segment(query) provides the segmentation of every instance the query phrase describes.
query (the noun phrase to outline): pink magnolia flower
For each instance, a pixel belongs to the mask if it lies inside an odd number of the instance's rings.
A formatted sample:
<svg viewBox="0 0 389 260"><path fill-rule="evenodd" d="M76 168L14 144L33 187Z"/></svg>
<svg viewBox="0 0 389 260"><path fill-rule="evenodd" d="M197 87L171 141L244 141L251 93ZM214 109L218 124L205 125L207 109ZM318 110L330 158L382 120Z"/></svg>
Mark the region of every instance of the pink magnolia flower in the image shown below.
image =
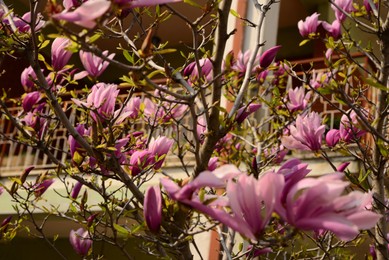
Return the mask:
<svg viewBox="0 0 389 260"><path fill-rule="evenodd" d="M341 35L341 23L337 19L333 21L332 24L330 24L324 21L322 23L323 28L327 31L329 35L333 37L336 41L337 38L338 40Z"/></svg>
<svg viewBox="0 0 389 260"><path fill-rule="evenodd" d="M201 74L204 79L208 82L212 80L213 74L212 75L213 70L213 66L211 60L207 58L205 58L199 60L199 64L201 69ZM198 70L196 62L191 62L183 71L183 75L189 77L188 81L192 84L193 83L195 83L198 79L200 74Z"/></svg>
<svg viewBox="0 0 389 260"><path fill-rule="evenodd" d="M113 116L115 107L116 99L120 91L117 89L117 85L113 84L98 83L93 86L90 93L87 98L86 102L81 101L73 98L73 102L78 106L92 109L91 114L92 118L96 121L99 119L109 119Z"/></svg>
<svg viewBox="0 0 389 260"><path fill-rule="evenodd" d="M115 111L115 113L114 117L117 118L115 122L116 124L120 124L121 123L126 119L128 118L135 119L138 117L140 110L140 106L142 102L141 98L139 97L132 97L128 102L124 108L119 108L119 109Z"/></svg>
<svg viewBox="0 0 389 260"><path fill-rule="evenodd" d="M255 240L261 233L268 222L281 193L283 185L283 176L271 172L264 174L259 180L240 172L234 165L224 165L212 172L208 171L203 172L194 180L181 188L174 182L166 178L160 180L167 193L171 198L194 208L214 219L228 226L248 238ZM226 197L205 196L199 197L197 191L202 187L221 188L226 187ZM230 210L225 210L225 206L229 206Z"/></svg>
<svg viewBox="0 0 389 260"><path fill-rule="evenodd" d="M150 151L150 156L152 157L155 162L154 167L154 169L160 169L164 161L166 154L168 153L172 146L174 142L175 141L164 136L160 136L155 139L153 137L150 142L148 148L149 153Z"/></svg>
<svg viewBox="0 0 389 260"><path fill-rule="evenodd" d="M73 160L73 157L76 151L80 154L82 154L82 150L80 149L81 147L77 141L76 141L72 135L69 135L68 140L69 145L70 149L70 153ZM75 128L78 133L83 137L88 131L85 129L85 125L83 124L78 124Z"/></svg>
<svg viewBox="0 0 389 260"><path fill-rule="evenodd" d="M132 153L129 164L130 164L131 174L133 176L135 176L139 174L149 166L152 162L151 153L147 150L139 150L141 151L136 151L133 153Z"/></svg>
<svg viewBox="0 0 389 260"><path fill-rule="evenodd" d="M250 115L255 112L260 108L261 108L261 104L256 104L252 103L247 106L241 108L237 110L236 115L236 119L235 119L238 124L240 124Z"/></svg>
<svg viewBox="0 0 389 260"><path fill-rule="evenodd" d="M66 49L68 48L71 43L71 42L68 38L58 37L53 41L51 51L52 67L53 65L54 70L58 71L62 69L68 62L72 55L72 52Z"/></svg>
<svg viewBox="0 0 389 260"><path fill-rule="evenodd" d="M281 199L281 203L285 203L286 202L286 198L291 188L304 178L311 170L307 169L308 165L309 164L303 163L298 159L293 158L287 161L281 166L277 172L277 174L279 174L283 176L285 181L285 185L282 192L280 199ZM281 216L285 216L285 212L279 209L279 213Z"/></svg>
<svg viewBox="0 0 389 260"><path fill-rule="evenodd" d="M342 115L339 129L339 133L340 139L347 143L348 143L360 137L366 133L366 132L362 130L357 127L358 123L358 117L355 111L351 111L348 115Z"/></svg>
<svg viewBox="0 0 389 260"><path fill-rule="evenodd" d="M164 4L171 3L181 2L183 0L114 0L115 3L122 5L128 5L132 8L139 7L145 7L149 6L160 5Z"/></svg>
<svg viewBox="0 0 389 260"><path fill-rule="evenodd" d="M63 20L74 23L78 25L89 29L93 29L96 25L96 19L100 18L102 15L108 11L111 5L111 2L107 0L90 0L83 3L73 11L64 10L64 12L52 15L53 18L59 20Z"/></svg>
<svg viewBox="0 0 389 260"><path fill-rule="evenodd" d="M312 113L303 116L298 114L295 125L290 126L289 131L291 135L282 137L282 143L286 148L290 149L307 150L318 151L321 147L322 137L324 133L325 129L325 125L321 125L321 119L318 113L314 112L310 112Z"/></svg>
<svg viewBox="0 0 389 260"><path fill-rule="evenodd" d="M109 62L104 60L90 52L80 51L79 53L81 62L83 65L88 74L93 77L98 77L105 71L109 64ZM105 51L101 53L103 54L103 55L110 59L114 58L115 54L112 54L108 55L108 51Z"/></svg>
<svg viewBox="0 0 389 260"><path fill-rule="evenodd" d="M35 185L34 188L34 194L36 197L40 197L43 193L45 193L48 188L54 183L54 179L46 179L41 182Z"/></svg>
<svg viewBox="0 0 389 260"><path fill-rule="evenodd" d="M344 172L346 168L350 165L350 162L345 162L343 163L337 167L337 171L340 172Z"/></svg>
<svg viewBox="0 0 389 260"><path fill-rule="evenodd" d="M232 64L231 69L237 72L239 72L239 75L242 76L246 73L247 65L249 61L251 55L251 51L249 50L248 50L243 53L240 50L239 52L236 59L232 60ZM259 65L259 56L258 54L254 62L252 72L256 69L254 68Z"/></svg>
<svg viewBox="0 0 389 260"><path fill-rule="evenodd" d="M305 88L303 87L297 87L293 89L289 89L288 93L288 97L289 99L286 105L290 112L294 112L300 110L304 110L308 105L308 104L311 94L310 92L305 93Z"/></svg>
<svg viewBox="0 0 389 260"><path fill-rule="evenodd" d="M336 19L340 21L338 22L343 22L347 17L345 13L349 13L355 11L354 7L353 6L353 0L335 0L333 5L332 3L331 6L331 7L335 13ZM343 10L344 12L340 11Z"/></svg>
<svg viewBox="0 0 389 260"><path fill-rule="evenodd" d="M321 21L318 20L319 14L315 12L315 13L310 16L306 17L305 21L301 20L298 23L298 28L301 36L306 37L313 33L316 33L317 29L321 22Z"/></svg>
<svg viewBox="0 0 389 260"><path fill-rule="evenodd" d="M218 158L219 157L214 157L210 158L210 159L208 163L208 171L213 171L217 168Z"/></svg>
<svg viewBox="0 0 389 260"><path fill-rule="evenodd" d="M26 112L30 112L35 104L41 99L41 95L39 91L35 91L27 94L23 97L22 106L24 111Z"/></svg>
<svg viewBox="0 0 389 260"><path fill-rule="evenodd" d="M13 17L13 21L19 32L25 33L27 32L31 32L31 26L30 28L31 18L31 12L27 12L21 17L23 18ZM42 18L42 14L38 13L35 26L35 31L39 31L45 24L45 22ZM6 24L9 24L9 22L8 18L7 18L2 21Z"/></svg>
<svg viewBox="0 0 389 260"><path fill-rule="evenodd" d="M157 232L159 231L162 220L162 197L159 185L156 186L153 186L148 188L145 194L144 203L144 208L143 210L146 223L151 232Z"/></svg>
<svg viewBox="0 0 389 260"><path fill-rule="evenodd" d="M89 0L63 0L63 4L65 9L67 10L73 7L77 7L81 5L84 1L85 2Z"/></svg>
<svg viewBox="0 0 389 260"><path fill-rule="evenodd" d="M83 185L81 182L77 181L72 190L70 196L73 199L77 199L79 193L81 189L81 188Z"/></svg>
<svg viewBox="0 0 389 260"><path fill-rule="evenodd" d="M261 68L266 68L270 66L275 58L279 50L282 46L280 45L276 46L275 46L265 51L261 56L259 62L259 64Z"/></svg>
<svg viewBox="0 0 389 260"><path fill-rule="evenodd" d="M326 142L329 147L333 147L338 143L340 139L339 130L335 129L331 129L326 135Z"/></svg>
<svg viewBox="0 0 389 260"><path fill-rule="evenodd" d="M72 230L70 232L69 239L70 243L75 251L76 251L76 253L82 256L87 256L90 248L91 248L93 242L87 230L82 229L84 228L80 228L76 231Z"/></svg>
<svg viewBox="0 0 389 260"><path fill-rule="evenodd" d="M248 176L243 174L238 177L236 182L230 180L228 183L226 192L229 199L231 211L232 211L236 220L239 224L239 228L236 230L243 235L254 240L259 237L259 236L269 221L274 210L275 206L281 195L282 188L284 184L283 176L276 174L273 172L269 172L261 176L257 181L252 175ZM235 228L232 225L231 228Z"/></svg>
<svg viewBox="0 0 389 260"><path fill-rule="evenodd" d="M302 230L311 230L315 231L326 230L332 231L336 235L342 240L350 240L359 234L359 230L372 228L381 216L367 209L371 207L372 197L372 193L363 193L359 191L354 191L346 195L342 195L344 190L349 184L341 179L343 175L339 173L335 173L318 178L305 178L292 187L288 193L286 199L284 206L286 210L286 219L288 223Z"/></svg>
<svg viewBox="0 0 389 260"><path fill-rule="evenodd" d="M35 85L34 80L37 80L37 78L36 74L30 65L28 68L24 69L22 73L21 74L21 83L26 92L30 92L33 89Z"/></svg>

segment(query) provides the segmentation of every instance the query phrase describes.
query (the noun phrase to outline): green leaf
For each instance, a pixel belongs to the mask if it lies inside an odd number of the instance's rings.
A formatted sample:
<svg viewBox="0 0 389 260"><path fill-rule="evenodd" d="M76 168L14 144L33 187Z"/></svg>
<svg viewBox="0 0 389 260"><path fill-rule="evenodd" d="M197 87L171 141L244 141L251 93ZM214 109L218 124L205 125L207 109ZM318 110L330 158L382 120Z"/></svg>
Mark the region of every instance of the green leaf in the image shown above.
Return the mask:
<svg viewBox="0 0 389 260"><path fill-rule="evenodd" d="M126 237L128 237L130 233L129 232L127 229L115 223L114 222L113 226L118 233Z"/></svg>
<svg viewBox="0 0 389 260"><path fill-rule="evenodd" d="M299 45L300 47L304 45L310 41L310 39L306 39L302 41L301 41Z"/></svg>
<svg viewBox="0 0 389 260"><path fill-rule="evenodd" d="M366 83L371 86L377 88L381 90L386 91L389 89L375 80L376 79L370 78L366 78L365 80L365 84Z"/></svg>
<svg viewBox="0 0 389 260"><path fill-rule="evenodd" d="M127 61L131 63L135 62L134 61L134 59L132 55L130 55L130 54L127 50L123 50L123 54Z"/></svg>
<svg viewBox="0 0 389 260"><path fill-rule="evenodd" d="M240 14L236 11L232 9L231 8L230 12L232 15L238 18L241 18Z"/></svg>
<svg viewBox="0 0 389 260"><path fill-rule="evenodd" d="M184 0L184 3L186 3L195 7L202 8L202 6L198 4L194 1L190 0Z"/></svg>

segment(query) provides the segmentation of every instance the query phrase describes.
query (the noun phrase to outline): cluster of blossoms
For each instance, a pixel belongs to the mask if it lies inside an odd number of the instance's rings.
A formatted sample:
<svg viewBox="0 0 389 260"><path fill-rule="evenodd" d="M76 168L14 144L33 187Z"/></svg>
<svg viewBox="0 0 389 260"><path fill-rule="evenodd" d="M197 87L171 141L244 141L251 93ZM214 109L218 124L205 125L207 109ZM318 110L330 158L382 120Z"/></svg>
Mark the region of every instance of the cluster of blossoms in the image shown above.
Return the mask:
<svg viewBox="0 0 389 260"><path fill-rule="evenodd" d="M371 211L372 194L354 191L346 195L342 194L349 183L342 180L343 174L339 172L328 174L318 178L310 178L305 176L310 172L306 165L297 159L291 159L283 164L278 170L271 170L264 173L257 179L253 176L242 172L233 165L224 165L212 171L202 172L196 179L181 187L172 180L164 178L160 180L163 188L170 198L188 206L226 225L252 241L259 241L266 227L273 219L273 213L277 213L286 227L289 225L298 229L320 233L329 230L343 240L350 240L359 234L359 230L368 229L374 226L381 216ZM151 187L147 192L144 208L144 212L147 224L152 231L158 231L162 216L161 210L162 204L161 193L158 187ZM204 189L225 189L225 193L221 195L207 192L204 196Z"/></svg>

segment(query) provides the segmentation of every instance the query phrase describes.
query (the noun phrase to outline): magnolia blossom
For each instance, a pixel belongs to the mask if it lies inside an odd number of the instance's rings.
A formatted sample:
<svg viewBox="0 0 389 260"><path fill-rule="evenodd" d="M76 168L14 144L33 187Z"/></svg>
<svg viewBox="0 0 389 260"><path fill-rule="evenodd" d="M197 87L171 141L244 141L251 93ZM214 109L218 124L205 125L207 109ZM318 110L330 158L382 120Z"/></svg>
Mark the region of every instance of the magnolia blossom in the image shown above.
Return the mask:
<svg viewBox="0 0 389 260"><path fill-rule="evenodd" d="M147 150L139 150L141 151L136 151L132 153L129 164L130 164L131 174L133 176L135 176L142 172L142 171L152 164L152 160L151 153Z"/></svg>
<svg viewBox="0 0 389 260"><path fill-rule="evenodd" d="M317 29L321 22L321 21L318 20L319 14L315 12L315 13L310 16L306 17L305 21L301 20L298 23L298 28L301 36L306 37L313 33L316 33Z"/></svg>
<svg viewBox="0 0 389 260"><path fill-rule="evenodd" d="M198 177L188 184L181 188L174 182L169 179L161 179L161 182L167 193L171 198L194 208L199 211L228 226L248 238L256 240L263 230L270 218L277 201L278 201L283 184L283 176L270 172L265 174L258 180L241 172L234 165L224 165L212 172L208 171L200 173ZM197 191L203 187L220 188L226 187L226 196L220 197L209 195L200 197ZM229 206L231 210L225 211L225 206Z"/></svg>
<svg viewBox="0 0 389 260"><path fill-rule="evenodd" d="M238 222L239 226L236 230L245 236L254 240L259 237L259 236L269 222L277 201L279 200L284 182L283 177L272 172L268 172L260 177L259 179L255 179L252 175L248 176L244 174L240 175L235 182L230 180L228 183L226 191L229 201L231 210L233 213L233 219ZM227 221L226 225L230 225Z"/></svg>
<svg viewBox="0 0 389 260"><path fill-rule="evenodd" d="M341 120L339 129L339 133L340 139L347 143L351 142L351 141L360 137L366 133L362 130L357 127L358 123L358 117L354 110L349 113L350 114L346 114L341 117Z"/></svg>
<svg viewBox="0 0 389 260"><path fill-rule="evenodd" d="M151 140L148 147L148 150L155 161L154 168L155 169L160 169L164 161L164 158L171 148L174 142L173 140L163 136L159 136L159 137L155 139L153 137Z"/></svg>
<svg viewBox="0 0 389 260"><path fill-rule="evenodd" d="M40 197L54 182L54 179L46 179L41 182L35 185L34 186L34 193L36 197Z"/></svg>
<svg viewBox="0 0 389 260"><path fill-rule="evenodd" d="M354 11L355 10L353 6L353 0L334 0L334 4L331 4L331 7L335 13L336 19L340 21L338 22L343 22L346 18L347 17L345 13L349 13Z"/></svg>
<svg viewBox="0 0 389 260"><path fill-rule="evenodd" d="M311 94L310 92L305 93L305 88L303 87L298 87L293 89L289 89L288 93L288 97L289 99L286 105L290 112L294 112L300 110L304 110L308 105L308 104Z"/></svg>
<svg viewBox="0 0 389 260"><path fill-rule="evenodd" d="M93 240L91 239L89 234L88 231L83 229L84 228L80 228L76 231L72 230L70 232L69 239L70 243L75 251L76 251L76 253L82 256L87 256L90 248L91 248Z"/></svg>
<svg viewBox="0 0 389 260"><path fill-rule="evenodd" d="M83 3L73 11L65 10L64 12L52 15L53 18L59 20L63 20L74 23L78 25L89 29L93 29L96 25L96 19L100 18L102 15L108 11L111 5L111 2L107 0L90 0ZM66 3L66 6L71 6L71 3Z"/></svg>
<svg viewBox="0 0 389 260"><path fill-rule="evenodd" d="M105 71L109 64L109 62L104 60L90 52L80 51L79 53L81 62L83 65L88 74L93 77L98 77ZM104 51L103 50L102 55L110 59L114 58L115 54L112 54L108 55L108 51Z"/></svg>
<svg viewBox="0 0 389 260"><path fill-rule="evenodd" d="M92 109L91 114L92 118L96 121L99 119L109 119L113 116L115 107L116 99L120 91L117 89L117 85L113 84L98 83L93 86L90 93L87 98L86 102L81 101L73 98L73 102L78 106Z"/></svg>
<svg viewBox="0 0 389 260"><path fill-rule="evenodd" d="M254 104L252 103L247 106L241 108L237 110L236 115L236 119L235 119L238 124L242 123L249 115L255 112L260 108L261 108L261 104Z"/></svg>
<svg viewBox="0 0 389 260"><path fill-rule="evenodd" d="M160 189L158 184L158 186L153 186L148 188L145 194L144 201L144 208L143 210L146 223L151 232L157 232L159 231L162 220L162 197Z"/></svg>
<svg viewBox="0 0 389 260"><path fill-rule="evenodd" d="M78 143L72 135L69 135L68 142L69 144L71 157L73 158L74 155L76 151L79 153L80 153L79 148L81 148L80 144ZM78 124L75 128L78 133L82 136L86 133L85 125L83 124Z"/></svg>
<svg viewBox="0 0 389 260"><path fill-rule="evenodd" d="M295 125L290 126L289 131L291 135L282 137L282 143L285 147L289 149L307 150L318 151L321 147L322 137L324 133L325 129L325 125L321 125L321 119L318 113L314 112L303 116L298 114Z"/></svg>
<svg viewBox="0 0 389 260"><path fill-rule="evenodd" d="M71 42L68 38L58 37L53 41L51 49L51 53L52 65L54 69L54 70L58 71L62 69L68 62L72 55L72 52L66 49L68 48L71 43Z"/></svg>
<svg viewBox="0 0 389 260"><path fill-rule="evenodd" d="M251 51L249 50L248 50L243 53L244 52L240 51L239 52L236 59L232 60L231 69L238 72L242 76L245 74L249 60L251 55ZM254 61L254 62L252 69L252 73L255 69L255 67L259 65L259 55L257 55Z"/></svg>
<svg viewBox="0 0 389 260"><path fill-rule="evenodd" d="M160 104L155 103L148 98L144 98L144 115L147 120L149 124L162 123L166 123L173 119L179 119L184 115L188 108L187 105L175 103L172 99L171 96L164 97L162 98L173 101L165 101Z"/></svg>
<svg viewBox="0 0 389 260"><path fill-rule="evenodd" d="M31 91L33 88L35 84L34 81L38 79L37 78L36 74L31 66L30 66L23 70L23 71L21 74L21 83L23 87L26 91Z"/></svg>
<svg viewBox="0 0 389 260"><path fill-rule="evenodd" d="M81 189L81 188L83 185L81 182L77 181L72 190L70 196L73 199L77 199L79 193Z"/></svg>
<svg viewBox="0 0 389 260"><path fill-rule="evenodd" d="M116 124L120 124L121 123L126 119L128 118L135 119L138 117L140 110L140 108L142 101L140 97L132 97L124 107L119 109L115 111L115 113L114 117L117 118L115 122Z"/></svg>
<svg viewBox="0 0 389 260"><path fill-rule="evenodd" d="M122 5L128 5L132 8L140 7L144 7L158 5L164 4L171 3L181 2L183 0L114 0L114 3Z"/></svg>
<svg viewBox="0 0 389 260"><path fill-rule="evenodd" d="M216 169L217 167L218 161L218 157L211 157L208 163L208 171L212 171Z"/></svg>
<svg viewBox="0 0 389 260"><path fill-rule="evenodd" d="M66 10L67 10L73 7L77 7L81 5L84 1L85 2L89 0L63 0L63 4Z"/></svg>
<svg viewBox="0 0 389 260"><path fill-rule="evenodd" d="M381 216L367 209L371 207L372 197L372 193L363 193L359 191L354 191L346 195L342 195L344 190L348 186L348 182L342 181L341 179L343 175L339 173L335 173L318 178L306 178L301 180L292 187L287 194L284 205L286 214L281 214L289 224L303 230L312 230L316 231L327 230L331 231L342 240L350 240L359 234L359 230L368 229L372 228Z"/></svg>
<svg viewBox="0 0 389 260"><path fill-rule="evenodd" d="M333 24L330 24L324 21L322 23L323 28L327 31L329 35L333 37L334 39L338 39L341 35L341 22L340 24L339 20L335 20L331 23Z"/></svg>
<svg viewBox="0 0 389 260"><path fill-rule="evenodd" d="M335 129L331 129L326 135L326 142L329 147L333 147L338 143L340 139L339 130Z"/></svg>
<svg viewBox="0 0 389 260"><path fill-rule="evenodd" d="M269 67L275 58L279 50L282 46L280 45L276 46L275 46L263 52L263 53L260 58L259 63L259 64L261 68L265 68Z"/></svg>
<svg viewBox="0 0 389 260"><path fill-rule="evenodd" d="M35 91L27 94L23 97L22 106L24 111L26 112L30 112L35 104L41 99L41 95L39 91Z"/></svg>
<svg viewBox="0 0 389 260"><path fill-rule="evenodd" d="M213 76L212 71L213 73L213 66L211 60L207 58L203 58L205 59L201 59L198 61L201 71L202 78L203 76L207 82L211 81ZM189 83L193 83L197 81L200 75L197 64L196 62L193 62L186 66L183 72L183 75L189 77Z"/></svg>
<svg viewBox="0 0 389 260"><path fill-rule="evenodd" d="M20 32L26 33L27 32L31 32L31 26L30 28L31 20L31 12L27 12L20 18L16 17L12 17L14 23L16 27L19 31ZM42 18L42 14L38 13L36 18L35 31L39 31L45 24L45 22ZM9 24L9 22L8 18L7 18L3 20L3 23L8 24Z"/></svg>

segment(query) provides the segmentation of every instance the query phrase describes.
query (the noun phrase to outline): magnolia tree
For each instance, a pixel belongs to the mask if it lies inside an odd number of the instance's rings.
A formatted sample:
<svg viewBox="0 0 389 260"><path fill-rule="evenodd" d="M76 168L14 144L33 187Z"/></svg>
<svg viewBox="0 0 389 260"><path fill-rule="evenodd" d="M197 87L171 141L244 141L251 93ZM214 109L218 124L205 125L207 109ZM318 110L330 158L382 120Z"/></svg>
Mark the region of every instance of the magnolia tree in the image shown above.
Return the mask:
<svg viewBox="0 0 389 260"><path fill-rule="evenodd" d="M251 258L258 256L321 259L339 256L349 257L364 243L369 258L388 259L385 186L388 166L388 133L387 129L389 58L388 1L367 0L363 1L341 0L329 1L335 17L333 21L320 21L320 14L315 13L298 23L303 45L308 41L321 41L326 47L324 72L319 74L309 69L302 71L299 65L286 62L273 62L281 45L262 50L265 40L260 32L268 10L278 3L274 0L248 2L258 13L259 21L250 21L244 17L238 17L257 30L257 40L254 50L236 53L226 51L226 42L235 33L227 29L232 0L184 1L191 9L200 9L200 15L192 20L176 9L178 0L49 0L43 13L37 12L39 1L29 0L30 11L20 15L0 0L1 56L26 56L30 64L19 77L26 93L15 101L5 89L0 102L2 113L18 132L15 142L30 146L43 152L57 167L39 175L34 182L28 177L35 165L28 168L17 178L12 178L12 185L2 184L1 192L10 194L15 205L15 216L6 218L1 225L1 240L12 240L28 220L34 224L39 237L43 238L61 258L67 259L67 252L62 252L46 234L45 220L37 220L34 212L44 212L77 223L78 230L69 230L69 243L82 258L101 258L105 252L95 248L96 242L114 245L129 259L133 258L133 248L126 246L131 239L139 240L138 248L155 257L185 259L192 259L191 244L197 249L194 235L215 229L219 235L221 256L226 259ZM155 28L173 16L186 23L193 36L193 43L180 53L153 39ZM46 191L54 181L62 183L69 206L67 211L38 203L45 200ZM320 97L328 101L341 116L339 126L330 129L313 105ZM303 151L329 164L334 171L315 177L310 176L310 166L294 157ZM52 133L59 127L66 129L68 138L63 152L67 153L68 161L58 159ZM331 159L330 151L350 156L360 165L360 173L347 171L348 162L338 165ZM187 178L177 179L163 164L168 153L181 163L180 169L187 174ZM100 42L103 38L120 39L110 50L104 50ZM108 66L117 68L124 73L119 79L105 74ZM98 207L88 204L88 195L92 191L101 198ZM173 68L165 56L172 51L181 65ZM360 29L373 37L371 43L356 38ZM71 102L71 107L77 111L71 120L64 102ZM356 60L356 53L370 62L368 67ZM22 108L16 116L9 108L14 103ZM246 242L234 248L238 233ZM120 183L119 188L111 189L112 181ZM111 80L101 81L102 74ZM258 115L257 110L267 111Z"/></svg>

